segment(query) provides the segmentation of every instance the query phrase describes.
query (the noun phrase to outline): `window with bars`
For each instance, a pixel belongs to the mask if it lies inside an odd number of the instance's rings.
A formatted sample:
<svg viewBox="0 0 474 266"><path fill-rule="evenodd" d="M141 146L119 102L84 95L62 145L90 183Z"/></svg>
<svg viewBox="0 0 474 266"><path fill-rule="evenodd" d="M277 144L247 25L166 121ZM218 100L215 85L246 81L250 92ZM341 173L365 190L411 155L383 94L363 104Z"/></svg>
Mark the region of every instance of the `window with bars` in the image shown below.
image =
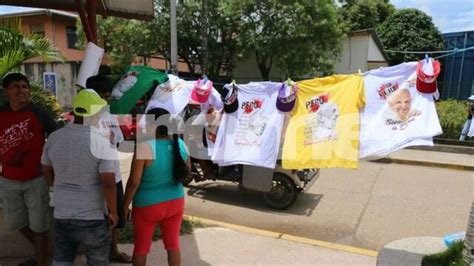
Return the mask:
<svg viewBox="0 0 474 266"><path fill-rule="evenodd" d="M30 24L30 33L33 34L39 35L39 36L43 37L45 36L44 25L45 24Z"/></svg>
<svg viewBox="0 0 474 266"><path fill-rule="evenodd" d="M77 39L76 27L74 26L67 26L66 28L67 46L68 49L78 49L76 45Z"/></svg>

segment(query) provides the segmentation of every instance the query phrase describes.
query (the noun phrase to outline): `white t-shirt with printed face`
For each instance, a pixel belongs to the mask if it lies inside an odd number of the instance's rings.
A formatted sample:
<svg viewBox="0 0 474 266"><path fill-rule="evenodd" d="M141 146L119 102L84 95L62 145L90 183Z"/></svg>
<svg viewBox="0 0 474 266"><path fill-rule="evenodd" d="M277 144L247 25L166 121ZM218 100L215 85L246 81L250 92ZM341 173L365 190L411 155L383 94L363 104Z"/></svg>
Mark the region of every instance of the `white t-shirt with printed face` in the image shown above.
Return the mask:
<svg viewBox="0 0 474 266"><path fill-rule="evenodd" d="M442 133L432 94L427 94L419 93L416 88L416 62L411 62L390 67L382 68L370 71L366 73L364 78L366 98L366 105L361 115L360 152L360 158L389 153L410 145L416 139L427 139Z"/></svg>
<svg viewBox="0 0 474 266"><path fill-rule="evenodd" d="M239 107L237 111L233 113L224 113L219 129L214 149L212 153L212 160L221 165L245 164L270 168L274 168L276 163L280 144L281 134L284 118L284 114L279 112L276 108L276 101L281 83L269 82L253 82L243 85L237 85L238 91L238 99ZM225 86L233 86L229 84Z"/></svg>

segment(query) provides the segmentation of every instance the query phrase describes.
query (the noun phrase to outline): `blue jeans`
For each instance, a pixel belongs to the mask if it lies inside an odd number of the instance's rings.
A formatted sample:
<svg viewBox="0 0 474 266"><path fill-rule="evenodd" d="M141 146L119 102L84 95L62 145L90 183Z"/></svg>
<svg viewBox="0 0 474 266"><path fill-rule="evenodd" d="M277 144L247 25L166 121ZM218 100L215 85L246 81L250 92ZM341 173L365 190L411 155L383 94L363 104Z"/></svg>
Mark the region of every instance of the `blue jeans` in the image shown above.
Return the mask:
<svg viewBox="0 0 474 266"><path fill-rule="evenodd" d="M110 240L111 242L110 234L106 220L78 220L70 219L66 220L60 219L54 219L55 249L54 260L53 265L57 266L70 265L74 265L77 249L79 244L84 244L87 261L87 265L100 266L109 264Z"/></svg>

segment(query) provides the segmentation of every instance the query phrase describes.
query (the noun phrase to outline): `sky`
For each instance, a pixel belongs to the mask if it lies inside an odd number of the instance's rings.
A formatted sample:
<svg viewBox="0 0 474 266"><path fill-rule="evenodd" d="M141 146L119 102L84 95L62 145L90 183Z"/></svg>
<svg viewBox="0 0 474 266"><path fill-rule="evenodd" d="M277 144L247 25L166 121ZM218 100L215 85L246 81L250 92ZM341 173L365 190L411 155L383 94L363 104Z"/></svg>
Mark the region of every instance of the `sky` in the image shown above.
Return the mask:
<svg viewBox="0 0 474 266"><path fill-rule="evenodd" d="M474 30L474 0L391 0L392 5L393 4L398 8L416 8L423 11L432 17L435 24L442 33L465 31L470 30ZM23 8L17 7L0 5L0 14L28 10L27 8Z"/></svg>
<svg viewBox="0 0 474 266"><path fill-rule="evenodd" d="M416 8L421 10L431 16L435 24L442 33L465 31L474 30L474 0L391 0L391 3L395 5L398 9L403 8Z"/></svg>

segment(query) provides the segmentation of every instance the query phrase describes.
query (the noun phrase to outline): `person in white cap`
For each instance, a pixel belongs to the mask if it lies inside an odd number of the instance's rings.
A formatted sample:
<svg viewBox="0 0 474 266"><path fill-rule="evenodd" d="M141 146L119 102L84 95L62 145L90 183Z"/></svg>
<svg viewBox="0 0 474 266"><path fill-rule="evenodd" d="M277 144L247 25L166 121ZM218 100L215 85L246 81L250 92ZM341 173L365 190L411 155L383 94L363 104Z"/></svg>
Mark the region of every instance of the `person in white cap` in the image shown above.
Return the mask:
<svg viewBox="0 0 474 266"><path fill-rule="evenodd" d="M470 132L472 127L472 117L474 114L474 95L471 95L468 99L469 108L468 115L466 122L465 122L462 130L460 136L459 140L461 141L465 141L467 135L468 136L472 136L474 132Z"/></svg>

